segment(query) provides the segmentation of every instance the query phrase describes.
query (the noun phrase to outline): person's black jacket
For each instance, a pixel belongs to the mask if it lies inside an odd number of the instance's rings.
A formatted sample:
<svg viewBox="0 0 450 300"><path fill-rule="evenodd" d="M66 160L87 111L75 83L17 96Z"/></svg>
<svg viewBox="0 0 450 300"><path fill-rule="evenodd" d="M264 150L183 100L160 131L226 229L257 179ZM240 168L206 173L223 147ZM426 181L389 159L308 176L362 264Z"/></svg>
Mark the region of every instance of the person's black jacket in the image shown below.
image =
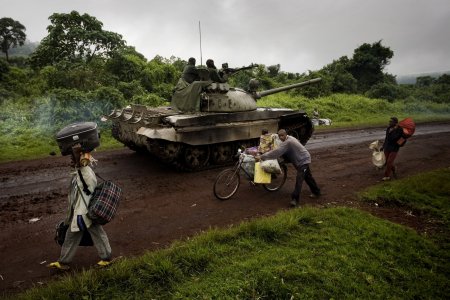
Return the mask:
<svg viewBox="0 0 450 300"><path fill-rule="evenodd" d="M187 64L183 71L183 75L182 76L184 80L190 84L191 83L194 81L198 81L200 79L197 68L193 65Z"/></svg>
<svg viewBox="0 0 450 300"><path fill-rule="evenodd" d="M397 152L399 151L400 145L397 143L399 139L403 136L403 130L402 128L398 126L393 126L395 127L388 127L386 130L386 135L385 140L383 146L383 150L387 152Z"/></svg>

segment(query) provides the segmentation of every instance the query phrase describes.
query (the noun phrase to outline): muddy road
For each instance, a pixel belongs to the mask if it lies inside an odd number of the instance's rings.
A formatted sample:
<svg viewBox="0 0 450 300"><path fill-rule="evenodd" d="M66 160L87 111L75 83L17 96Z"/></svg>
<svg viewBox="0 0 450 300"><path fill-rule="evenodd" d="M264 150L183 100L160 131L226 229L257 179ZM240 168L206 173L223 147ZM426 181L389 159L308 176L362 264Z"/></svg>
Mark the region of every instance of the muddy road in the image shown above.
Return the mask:
<svg viewBox="0 0 450 300"><path fill-rule="evenodd" d="M224 227L257 217L271 215L288 207L290 196L295 180L295 169L289 165L287 182L279 192L269 193L259 186L252 186L244 180L235 196L224 202L214 198L212 191L213 181L221 168L194 173L181 173L170 169L147 156L138 154L126 149L111 151L93 153L99 164L94 170L103 177L116 182L123 188L124 196L115 219L105 226L115 256L134 256L169 245L172 241L188 237L212 227ZM53 240L55 225L64 218L67 201L67 189L70 177L69 158L59 156L35 160L0 164L0 295L14 293L35 285L41 285L59 276L44 266L58 258L60 248ZM312 155L312 172L323 192L323 196L317 200L308 198L309 190L304 187L300 206L311 205L319 207L348 206L366 210L376 215L411 227L421 232L433 230L434 225L401 209L372 206L358 202L355 196L357 191L380 182L384 174L371 164L371 152L367 144L377 139L382 140L384 136L384 127L349 131L317 132L307 145ZM450 167L450 123L419 124L415 134L400 151L396 161L400 178L439 168ZM72 264L73 272L90 267L96 263L98 258L94 247L80 247Z"/></svg>

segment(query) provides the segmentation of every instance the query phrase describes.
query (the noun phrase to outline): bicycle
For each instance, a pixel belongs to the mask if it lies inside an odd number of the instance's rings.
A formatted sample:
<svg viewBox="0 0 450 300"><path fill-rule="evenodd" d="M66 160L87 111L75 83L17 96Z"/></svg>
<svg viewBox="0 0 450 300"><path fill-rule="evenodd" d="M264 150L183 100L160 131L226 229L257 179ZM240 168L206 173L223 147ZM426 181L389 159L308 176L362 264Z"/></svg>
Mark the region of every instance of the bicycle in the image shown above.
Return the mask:
<svg viewBox="0 0 450 300"><path fill-rule="evenodd" d="M245 160L248 156L239 149L237 154L239 157L238 161L234 167L226 169L219 173L214 183L213 191L216 198L222 200L226 200L232 197L237 191L240 185L240 174L243 173L248 180L254 185L256 185L253 180L253 174L250 173L242 166L246 163L250 163ZM279 190L284 184L286 180L287 176L287 167L284 162L280 162L281 174L271 174L271 183L267 184L262 184L264 189L270 192L274 192Z"/></svg>

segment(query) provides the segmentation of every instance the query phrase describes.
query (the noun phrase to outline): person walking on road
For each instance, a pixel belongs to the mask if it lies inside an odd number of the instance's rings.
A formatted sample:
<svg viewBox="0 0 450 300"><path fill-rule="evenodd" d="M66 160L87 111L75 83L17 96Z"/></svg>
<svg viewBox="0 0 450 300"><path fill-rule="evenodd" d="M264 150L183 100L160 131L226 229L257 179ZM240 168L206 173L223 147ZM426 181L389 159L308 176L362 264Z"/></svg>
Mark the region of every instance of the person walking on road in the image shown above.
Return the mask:
<svg viewBox="0 0 450 300"><path fill-rule="evenodd" d="M309 197L316 198L321 195L321 191L312 175L310 168L311 158L310 154L304 146L295 138L288 135L284 129L279 129L278 135L281 142L277 148L266 153L256 158L263 161L270 159L276 159L283 156L290 162L293 164L297 171L296 181L294 190L291 195L291 200L290 205L294 207L299 204L303 181L305 181L309 187L312 193Z"/></svg>
<svg viewBox="0 0 450 300"><path fill-rule="evenodd" d="M391 117L388 126L386 130L386 136L381 150L384 152L386 160L386 166L384 174L383 181L387 181L391 179L391 173L394 178L396 177L396 168L394 162L397 156L400 146L398 142L401 137L402 139L403 133L403 129L399 126L398 117Z"/></svg>
<svg viewBox="0 0 450 300"><path fill-rule="evenodd" d="M112 252L108 238L106 233L101 225L93 222L87 215L89 203L93 192L97 184L97 179L95 174L90 165L92 161L95 161L90 154L81 152L81 147L74 146L72 156L72 167L74 167L74 171L68 196L69 204L68 210L69 218L65 221L69 224L58 261L48 264L47 267L62 270L68 270L71 262L84 235L88 232L92 239L93 243L97 250L101 260L97 264L98 268L108 266L111 262L111 256ZM89 192L84 189L85 184Z"/></svg>

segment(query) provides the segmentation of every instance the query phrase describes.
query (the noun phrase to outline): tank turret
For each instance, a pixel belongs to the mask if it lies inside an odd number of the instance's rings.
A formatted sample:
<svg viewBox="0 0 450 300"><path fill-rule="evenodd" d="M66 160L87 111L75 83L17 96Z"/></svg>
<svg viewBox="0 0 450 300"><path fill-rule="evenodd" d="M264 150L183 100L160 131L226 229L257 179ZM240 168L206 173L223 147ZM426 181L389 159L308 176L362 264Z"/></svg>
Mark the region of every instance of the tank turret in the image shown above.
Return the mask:
<svg viewBox="0 0 450 300"><path fill-rule="evenodd" d="M113 111L107 118L112 121L112 132L114 137L131 149L138 151L147 151L162 161L183 170L194 171L227 164L233 161L233 156L239 147L248 147L257 145L263 128L275 133L282 128L305 144L313 133L313 125L304 110L294 110L286 108L257 108L256 101L260 98L273 94L319 82L320 78L269 90L257 92L254 80L249 86L251 91L231 87L226 83L211 82L204 71L201 81L195 81L189 85L181 79L177 84L170 107L149 107L142 105L131 105L125 108Z"/></svg>

